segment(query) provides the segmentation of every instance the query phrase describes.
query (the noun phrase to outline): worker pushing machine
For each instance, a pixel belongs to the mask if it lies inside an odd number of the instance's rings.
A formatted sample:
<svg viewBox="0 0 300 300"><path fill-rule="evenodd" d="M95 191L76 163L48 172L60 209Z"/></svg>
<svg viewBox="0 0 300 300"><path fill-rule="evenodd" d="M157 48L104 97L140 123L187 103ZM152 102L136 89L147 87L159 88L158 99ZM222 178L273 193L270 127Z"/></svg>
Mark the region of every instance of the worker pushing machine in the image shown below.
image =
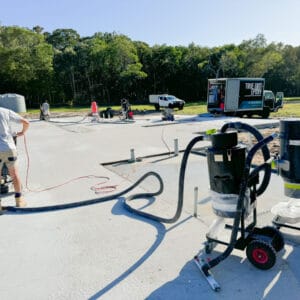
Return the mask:
<svg viewBox="0 0 300 300"><path fill-rule="evenodd" d="M122 99L121 100L121 109L122 119L133 119L133 113L131 109L131 106L128 100L124 98Z"/></svg>

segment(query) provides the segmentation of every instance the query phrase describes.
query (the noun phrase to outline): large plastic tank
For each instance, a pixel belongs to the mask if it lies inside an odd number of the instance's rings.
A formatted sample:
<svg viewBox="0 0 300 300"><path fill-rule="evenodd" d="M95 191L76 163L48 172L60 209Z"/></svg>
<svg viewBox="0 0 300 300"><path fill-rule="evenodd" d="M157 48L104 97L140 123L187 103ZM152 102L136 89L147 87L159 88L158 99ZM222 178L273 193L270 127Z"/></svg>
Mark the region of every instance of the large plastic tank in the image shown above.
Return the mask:
<svg viewBox="0 0 300 300"><path fill-rule="evenodd" d="M26 112L26 105L24 96L16 94L2 94L4 95L0 95L0 107L4 107L5 108L10 109L17 113L22 113Z"/></svg>

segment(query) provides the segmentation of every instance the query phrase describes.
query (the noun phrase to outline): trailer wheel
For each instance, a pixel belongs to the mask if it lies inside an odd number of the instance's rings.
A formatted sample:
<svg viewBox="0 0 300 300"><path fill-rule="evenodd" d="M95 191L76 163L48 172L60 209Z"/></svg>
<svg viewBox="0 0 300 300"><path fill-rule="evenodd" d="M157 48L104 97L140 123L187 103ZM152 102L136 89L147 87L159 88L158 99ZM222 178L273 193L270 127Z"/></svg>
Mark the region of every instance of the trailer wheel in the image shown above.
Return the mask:
<svg viewBox="0 0 300 300"><path fill-rule="evenodd" d="M280 231L279 231L275 228L271 226L266 226L262 228L261 229L261 235L266 236L272 238L272 245L274 249L278 252L282 250L284 247L284 240L283 236Z"/></svg>
<svg viewBox="0 0 300 300"><path fill-rule="evenodd" d="M246 254L248 259L255 267L263 270L267 270L273 267L276 261L276 252L272 245L260 240L253 240L248 245L246 250Z"/></svg>
<svg viewBox="0 0 300 300"><path fill-rule="evenodd" d="M264 107L264 108L261 114L262 118L268 119L267 118L269 117L270 113L270 111L268 107Z"/></svg>

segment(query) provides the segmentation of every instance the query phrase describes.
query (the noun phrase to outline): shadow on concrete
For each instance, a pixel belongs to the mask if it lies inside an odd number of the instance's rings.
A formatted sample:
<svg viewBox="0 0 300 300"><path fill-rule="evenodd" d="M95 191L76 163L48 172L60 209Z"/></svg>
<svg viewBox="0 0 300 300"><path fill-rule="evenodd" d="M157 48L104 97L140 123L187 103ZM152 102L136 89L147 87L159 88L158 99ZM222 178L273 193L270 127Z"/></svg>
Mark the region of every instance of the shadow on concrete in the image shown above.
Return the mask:
<svg viewBox="0 0 300 300"><path fill-rule="evenodd" d="M119 198L119 200L114 206L112 210L112 214L117 215L123 215L137 220L142 222L146 222L150 225L154 227L157 231L156 238L152 244L149 248L135 263L116 278L99 291L87 299L93 300L98 299L102 296L121 282L149 258L153 253L160 245L163 240L166 233L166 230L164 225L160 223L135 215L125 210L122 203L124 198ZM150 205L152 200L145 206Z"/></svg>
<svg viewBox="0 0 300 300"><path fill-rule="evenodd" d="M207 282L205 278L193 261L193 260L188 261L181 270L178 276L173 280L166 283L156 290L151 293L146 299L151 300L164 299L181 300L188 299L186 300L201 299L209 300L220 299L237 299L241 300L260 299L298 299L300 290L299 285L300 272L299 270L294 274L295 280L291 280L291 276L290 272L287 268L287 262L281 258L283 254L282 251L278 256L277 264L271 269L266 271L260 270L251 265L249 261L233 254L227 259L211 270L215 278L221 286L221 291L217 292L213 291ZM293 252L288 256L288 260L292 262L296 258L292 258ZM215 250L212 255L220 255Z"/></svg>
<svg viewBox="0 0 300 300"><path fill-rule="evenodd" d="M179 226L183 223L189 220L193 216L190 216L184 219L167 229L165 227L163 224L141 216L133 214L134 213L129 212L124 208L123 203L124 199L122 196L114 206L112 210L112 214L117 215L121 215L135 219L142 222L145 222L154 227L157 231L156 238L152 244L149 248L135 263L116 278L99 291L87 299L92 300L98 299L110 290L112 289L125 279L148 259L160 245L164 238L167 232L168 232ZM150 201L145 205L138 209L141 210L151 205L155 201L154 197L145 199Z"/></svg>

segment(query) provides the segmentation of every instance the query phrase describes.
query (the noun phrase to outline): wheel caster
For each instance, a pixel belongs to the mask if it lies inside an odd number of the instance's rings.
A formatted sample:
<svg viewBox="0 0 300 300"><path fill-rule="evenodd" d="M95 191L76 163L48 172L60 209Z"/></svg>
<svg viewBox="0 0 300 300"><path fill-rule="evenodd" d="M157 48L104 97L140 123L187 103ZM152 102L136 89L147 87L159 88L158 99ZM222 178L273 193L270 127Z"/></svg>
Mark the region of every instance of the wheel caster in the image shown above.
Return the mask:
<svg viewBox="0 0 300 300"><path fill-rule="evenodd" d="M276 251L272 245L264 241L258 240L252 240L247 247L246 252L247 257L250 262L256 267L263 270L267 270L273 267L276 261Z"/></svg>
<svg viewBox="0 0 300 300"><path fill-rule="evenodd" d="M284 247L284 239L282 234L278 231L278 227L277 229L271 226L268 226L261 228L261 235L266 236L273 239L271 243L273 247L276 251L277 252L281 251Z"/></svg>
<svg viewBox="0 0 300 300"><path fill-rule="evenodd" d="M211 242L207 241L206 243L205 241L205 252L206 254L210 254L215 247L216 247L216 243L215 242Z"/></svg>

